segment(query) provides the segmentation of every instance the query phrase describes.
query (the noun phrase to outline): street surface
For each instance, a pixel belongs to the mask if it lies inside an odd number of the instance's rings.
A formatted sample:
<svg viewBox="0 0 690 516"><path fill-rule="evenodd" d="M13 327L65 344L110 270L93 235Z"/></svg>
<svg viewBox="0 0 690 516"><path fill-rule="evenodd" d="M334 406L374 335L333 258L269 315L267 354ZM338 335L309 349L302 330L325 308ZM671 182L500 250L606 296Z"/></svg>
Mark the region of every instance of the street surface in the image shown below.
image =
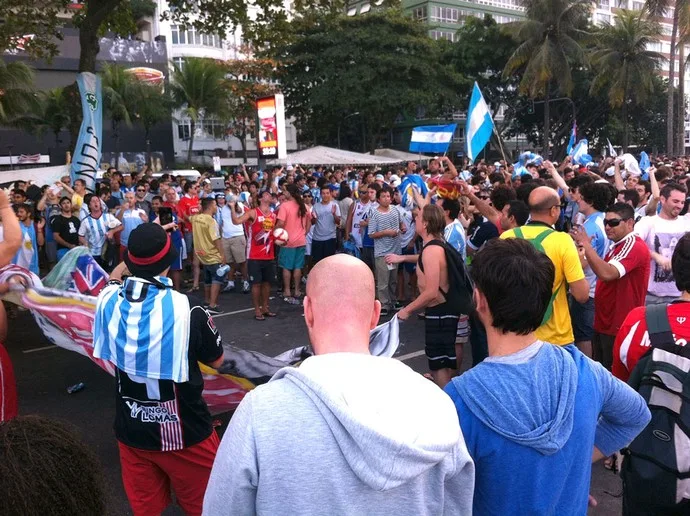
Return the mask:
<svg viewBox="0 0 690 516"><path fill-rule="evenodd" d="M85 441L95 450L103 465L108 496L109 515L132 515L122 485L118 452L112 428L114 413L115 386L112 378L83 356L52 346L43 336L28 312L19 312L17 318L9 321L10 331L6 346L13 361L18 384L20 414L38 414L64 420L77 427ZM271 309L279 313L278 317L261 322L254 320L250 297L241 293L221 294L220 304L225 313L213 318L225 340L238 347L257 350L272 357L288 349L309 343L300 306L292 306L276 299L272 301ZM589 511L590 515L612 515L621 513L621 483L619 478L608 471L600 463L594 466L591 493L598 501L598 507ZM416 371L423 373L427 371L424 350L423 322L416 317L401 324L401 347L396 356ZM66 392L67 387L82 381L87 385L83 391L70 395ZM462 368L466 368L472 363L468 346ZM176 507L171 507L163 514L176 515L183 513ZM228 420L227 415L218 419Z"/></svg>

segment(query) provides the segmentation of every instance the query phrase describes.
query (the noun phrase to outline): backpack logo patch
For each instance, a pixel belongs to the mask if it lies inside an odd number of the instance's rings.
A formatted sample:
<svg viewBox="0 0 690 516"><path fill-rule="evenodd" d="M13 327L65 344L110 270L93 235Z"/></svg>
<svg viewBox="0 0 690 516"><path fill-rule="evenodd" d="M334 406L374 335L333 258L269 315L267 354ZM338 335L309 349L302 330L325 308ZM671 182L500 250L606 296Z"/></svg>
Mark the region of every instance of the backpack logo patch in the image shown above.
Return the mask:
<svg viewBox="0 0 690 516"><path fill-rule="evenodd" d="M666 433L660 430L654 430L653 433L654 437L664 442L669 442L671 441L671 437Z"/></svg>
<svg viewBox="0 0 690 516"><path fill-rule="evenodd" d="M677 322L680 324L684 324L687 319L686 317L677 317Z"/></svg>

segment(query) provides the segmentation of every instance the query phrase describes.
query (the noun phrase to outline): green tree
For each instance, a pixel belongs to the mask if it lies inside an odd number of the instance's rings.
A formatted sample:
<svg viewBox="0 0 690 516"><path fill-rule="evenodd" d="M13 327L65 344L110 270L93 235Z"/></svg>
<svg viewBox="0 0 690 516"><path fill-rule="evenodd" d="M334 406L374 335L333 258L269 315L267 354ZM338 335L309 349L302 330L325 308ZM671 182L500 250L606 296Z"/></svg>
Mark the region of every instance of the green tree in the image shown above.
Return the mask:
<svg viewBox="0 0 690 516"><path fill-rule="evenodd" d="M506 63L515 50L515 42L489 14L482 18L474 17L467 17L465 23L456 33L455 42L444 59L451 63L456 72L479 84L486 101L490 104L492 110L496 110L501 105L515 107L518 95L517 87L521 78L517 74L505 79L501 75ZM507 117L502 125L497 125L497 131L500 135L502 131L508 124Z"/></svg>
<svg viewBox="0 0 690 516"><path fill-rule="evenodd" d="M674 8L670 48L669 71L669 84L673 86L675 78L675 67L677 52L677 40L679 33L679 23L682 11L687 11L689 2L686 0L646 0L645 5L652 16L662 16L666 14L669 9ZM668 88L667 110L667 134L666 151L669 155L673 154L674 148L674 91L672 87Z"/></svg>
<svg viewBox="0 0 690 516"><path fill-rule="evenodd" d="M216 114L220 111L222 100L226 94L224 87L224 67L214 60L199 58L187 58L181 68L175 65L171 85L171 91L175 106L181 110L182 116L190 119L190 137L187 160L191 162L196 127L199 120Z"/></svg>
<svg viewBox="0 0 690 516"><path fill-rule="evenodd" d="M19 47L31 57L39 59L43 58L50 59L58 53L57 41L62 39L61 29L65 20L57 15L66 8L69 2L68 0L3 0L0 5L0 53L17 51Z"/></svg>
<svg viewBox="0 0 690 516"><path fill-rule="evenodd" d="M138 96L140 92L136 79L121 66L106 63L103 69L102 76L103 98L105 114L110 118L115 146L116 165L119 158L119 147L120 129L122 124L131 127L138 102Z"/></svg>
<svg viewBox="0 0 690 516"><path fill-rule="evenodd" d="M441 61L441 45L427 36L427 27L407 17L399 9L389 9L351 17L344 14L300 17L290 23L289 43L270 54L278 64L278 78L287 100L288 115L295 117L299 128L305 133L311 132L314 139L331 139L346 116L362 130L365 150L373 151L392 127L400 112L414 113L418 107L425 107L428 115L445 112L461 104L458 92L469 92L469 83L458 76L451 65Z"/></svg>
<svg viewBox="0 0 690 516"><path fill-rule="evenodd" d="M0 125L9 126L15 125L26 117L27 113L35 113L37 99L34 92L34 70L23 62L14 62L6 63L0 59Z"/></svg>
<svg viewBox="0 0 690 516"><path fill-rule="evenodd" d="M621 110L623 129L622 149L626 152L629 142L629 128L628 109L630 105L644 103L653 89L653 79L663 56L647 49L650 43L658 40L661 35L659 23L650 20L644 12L621 9L617 13L614 24L604 24L594 34L595 47L591 55L591 62L597 74L592 84L592 91L597 92L607 88L608 100L612 108Z"/></svg>
<svg viewBox="0 0 690 516"><path fill-rule="evenodd" d="M147 161L151 166L150 143L150 133L153 127L165 121L171 120L172 111L174 104L172 97L168 92L161 91L159 87L135 80L135 92L134 119L143 127L147 153Z"/></svg>
<svg viewBox="0 0 690 516"><path fill-rule="evenodd" d="M244 162L247 163L247 138L256 130L256 103L257 99L271 95L278 91L278 85L271 81L274 74L275 64L271 59L249 58L229 61L224 64L225 72L224 88L226 92L218 114L220 119L227 124L228 134L236 137L240 142L244 157Z"/></svg>
<svg viewBox="0 0 690 516"><path fill-rule="evenodd" d="M62 130L69 128L71 117L69 105L64 88L54 88L40 92L39 99L40 110L37 117L36 131L39 135L49 131L54 135L56 148L60 143L60 134Z"/></svg>
<svg viewBox="0 0 690 516"><path fill-rule="evenodd" d="M543 137L542 155L549 157L551 132L549 101L554 93L570 95L573 89L573 69L586 63L586 55L580 43L591 7L591 2L584 0L523 0L522 4L525 8L526 20L507 25L505 30L512 32L519 45L506 63L503 74L506 79L519 71L522 75L518 91L533 99L544 98Z"/></svg>

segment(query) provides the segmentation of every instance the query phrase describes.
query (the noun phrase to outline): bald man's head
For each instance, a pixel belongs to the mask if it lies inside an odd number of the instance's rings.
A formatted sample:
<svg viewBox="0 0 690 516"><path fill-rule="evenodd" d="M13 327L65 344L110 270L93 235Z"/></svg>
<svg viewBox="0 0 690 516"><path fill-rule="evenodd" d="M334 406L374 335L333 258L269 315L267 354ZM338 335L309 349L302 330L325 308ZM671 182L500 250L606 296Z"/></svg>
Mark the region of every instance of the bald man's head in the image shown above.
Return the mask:
<svg viewBox="0 0 690 516"><path fill-rule="evenodd" d="M529 200L529 207L531 212L545 212L551 209L555 205L560 205L560 199L556 191L549 187L541 186L535 189L530 193Z"/></svg>
<svg viewBox="0 0 690 516"><path fill-rule="evenodd" d="M560 216L560 199L556 191L549 187L541 186L536 188L530 193L528 201L531 220L545 223L549 225L554 225Z"/></svg>
<svg viewBox="0 0 690 516"><path fill-rule="evenodd" d="M381 306L375 299L375 284L373 274L364 262L346 254L338 254L322 260L312 269L307 284L304 310L306 322L314 351L318 354L340 351L364 352L368 350L369 332L377 324Z"/></svg>

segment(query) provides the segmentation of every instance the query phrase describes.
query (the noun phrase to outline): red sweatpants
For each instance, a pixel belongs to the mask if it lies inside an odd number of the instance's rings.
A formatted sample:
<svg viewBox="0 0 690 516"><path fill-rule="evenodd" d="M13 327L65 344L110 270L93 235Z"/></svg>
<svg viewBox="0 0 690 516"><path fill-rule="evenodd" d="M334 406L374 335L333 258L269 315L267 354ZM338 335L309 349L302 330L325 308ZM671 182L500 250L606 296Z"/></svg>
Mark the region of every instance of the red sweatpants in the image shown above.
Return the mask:
<svg viewBox="0 0 690 516"><path fill-rule="evenodd" d="M178 451L151 451L138 449L119 443L123 482L127 496L135 516L145 516L159 515L171 502L171 485L175 492L177 501L187 515L201 515L204 496L219 443L218 437L215 431L208 438L200 443Z"/></svg>
<svg viewBox="0 0 690 516"><path fill-rule="evenodd" d="M0 422L7 421L17 416L17 394L13 367L9 356L4 346L0 343Z"/></svg>

